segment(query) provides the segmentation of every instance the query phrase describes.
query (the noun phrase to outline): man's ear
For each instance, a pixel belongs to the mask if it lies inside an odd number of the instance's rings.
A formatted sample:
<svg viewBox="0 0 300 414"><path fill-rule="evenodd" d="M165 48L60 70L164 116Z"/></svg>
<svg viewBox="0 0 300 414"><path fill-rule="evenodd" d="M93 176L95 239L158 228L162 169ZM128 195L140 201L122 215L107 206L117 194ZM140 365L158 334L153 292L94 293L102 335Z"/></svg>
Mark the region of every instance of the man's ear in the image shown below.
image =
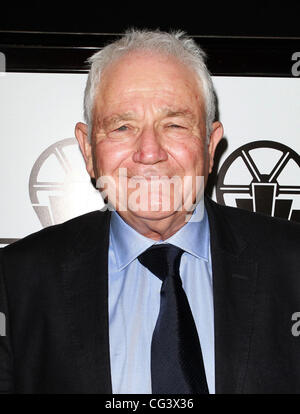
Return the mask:
<svg viewBox="0 0 300 414"><path fill-rule="evenodd" d="M92 178L95 178L94 167L93 169L92 147L90 141L89 143L88 132L88 127L85 123L79 122L78 122L75 127L75 135L80 147L83 156L85 161L87 171Z"/></svg>
<svg viewBox="0 0 300 414"><path fill-rule="evenodd" d="M209 157L209 173L211 173L213 167L214 161L214 157L216 148L223 136L223 125L218 121L213 123L212 127L212 131L210 136L210 140L208 145Z"/></svg>

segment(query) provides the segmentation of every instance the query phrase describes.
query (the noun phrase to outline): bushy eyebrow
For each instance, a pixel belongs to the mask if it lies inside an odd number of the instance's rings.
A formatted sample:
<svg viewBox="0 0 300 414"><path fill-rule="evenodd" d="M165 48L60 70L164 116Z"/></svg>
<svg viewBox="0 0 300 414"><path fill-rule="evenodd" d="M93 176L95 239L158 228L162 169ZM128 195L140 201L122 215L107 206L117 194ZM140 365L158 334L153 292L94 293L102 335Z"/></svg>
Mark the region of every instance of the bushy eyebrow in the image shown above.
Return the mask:
<svg viewBox="0 0 300 414"><path fill-rule="evenodd" d="M115 114L104 118L103 121L103 126L106 128L114 125L120 122L125 121L131 120L135 118L136 117L134 113L135 112L129 111L131 112L127 112L120 114Z"/></svg>
<svg viewBox="0 0 300 414"><path fill-rule="evenodd" d="M181 117L193 119L194 118L194 114L188 109L183 109L175 110L167 108L161 111L163 116L167 118Z"/></svg>
<svg viewBox="0 0 300 414"><path fill-rule="evenodd" d="M112 127L120 122L132 120L137 118L137 114L133 111L129 111L124 113L118 114L114 114L104 118L103 120L103 124L104 128ZM183 117L185 118L194 119L194 115L189 109L185 108L179 109L163 108L159 111L162 117L167 118Z"/></svg>

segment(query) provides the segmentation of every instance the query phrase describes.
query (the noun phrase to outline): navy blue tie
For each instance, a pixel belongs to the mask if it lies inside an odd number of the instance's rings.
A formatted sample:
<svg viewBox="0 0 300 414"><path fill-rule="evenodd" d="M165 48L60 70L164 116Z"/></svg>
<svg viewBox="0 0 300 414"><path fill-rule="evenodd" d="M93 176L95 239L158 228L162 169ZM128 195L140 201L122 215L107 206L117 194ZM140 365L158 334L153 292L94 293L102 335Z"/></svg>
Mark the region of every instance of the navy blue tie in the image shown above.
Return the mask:
<svg viewBox="0 0 300 414"><path fill-rule="evenodd" d="M151 247L138 257L139 261L154 274L163 281L160 295L160 310L153 334L151 346L151 366L152 394L208 394L208 389L200 344L197 331L188 300L184 291L179 273L180 262L183 250L170 244L158 244Z"/></svg>

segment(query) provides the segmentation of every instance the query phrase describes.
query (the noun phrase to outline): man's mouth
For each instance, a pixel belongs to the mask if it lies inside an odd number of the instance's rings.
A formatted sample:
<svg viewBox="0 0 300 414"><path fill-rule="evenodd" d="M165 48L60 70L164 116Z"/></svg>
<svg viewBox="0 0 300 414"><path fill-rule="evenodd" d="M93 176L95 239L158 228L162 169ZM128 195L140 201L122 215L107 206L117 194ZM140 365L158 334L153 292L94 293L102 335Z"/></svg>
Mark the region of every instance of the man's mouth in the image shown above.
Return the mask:
<svg viewBox="0 0 300 414"><path fill-rule="evenodd" d="M133 180L141 181L142 180L152 181L159 180L168 180L171 178L167 175L136 175L138 176L133 176L127 177L128 179Z"/></svg>

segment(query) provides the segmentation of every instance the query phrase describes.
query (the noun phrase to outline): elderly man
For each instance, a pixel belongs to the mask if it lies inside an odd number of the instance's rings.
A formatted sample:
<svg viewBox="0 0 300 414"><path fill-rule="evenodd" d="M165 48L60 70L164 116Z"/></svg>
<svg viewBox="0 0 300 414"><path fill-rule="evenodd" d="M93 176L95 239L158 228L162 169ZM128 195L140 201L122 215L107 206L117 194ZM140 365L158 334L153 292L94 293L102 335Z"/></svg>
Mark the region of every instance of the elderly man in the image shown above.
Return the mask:
<svg viewBox="0 0 300 414"><path fill-rule="evenodd" d="M213 165L215 149L223 134L222 124L216 121L212 82L204 62L204 52L190 39L179 33L131 31L93 56L85 93L85 116L87 124L76 124L76 135L90 176L95 179L106 202L106 208L43 230L3 249L1 262L0 309L6 316L7 334L0 338L0 391L5 392L38 393L156 393L175 394L300 392L300 340L292 329L295 312L300 311L300 226L289 222L218 205L206 197L203 203L203 189Z"/></svg>

